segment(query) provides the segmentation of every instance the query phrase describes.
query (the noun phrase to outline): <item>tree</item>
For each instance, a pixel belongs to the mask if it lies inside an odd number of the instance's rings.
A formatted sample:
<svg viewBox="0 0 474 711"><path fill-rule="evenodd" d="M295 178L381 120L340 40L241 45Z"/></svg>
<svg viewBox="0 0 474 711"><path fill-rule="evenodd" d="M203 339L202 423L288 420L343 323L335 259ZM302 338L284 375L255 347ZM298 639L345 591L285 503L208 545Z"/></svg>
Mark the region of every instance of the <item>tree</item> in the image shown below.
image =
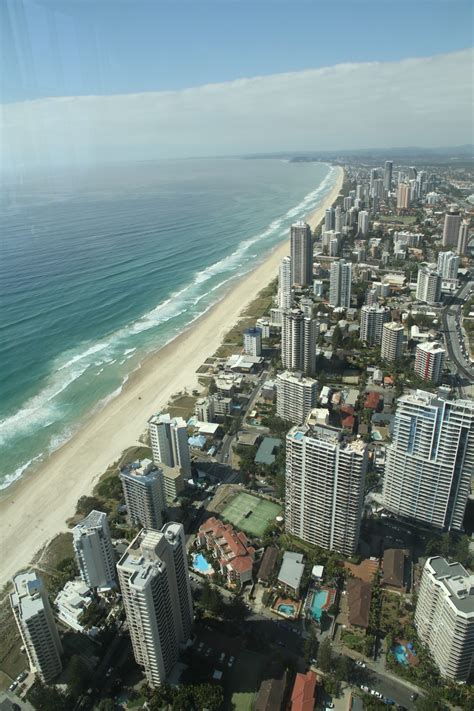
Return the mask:
<svg viewBox="0 0 474 711"><path fill-rule="evenodd" d="M415 707L416 711L443 711L446 709L446 705L440 698L440 694L435 689L431 689L424 696L420 696L415 703Z"/></svg>
<svg viewBox="0 0 474 711"><path fill-rule="evenodd" d="M115 711L116 705L112 698L104 698L95 706L95 710L93 711Z"/></svg>
<svg viewBox="0 0 474 711"><path fill-rule="evenodd" d="M342 345L343 339L342 331L339 325L340 324L336 324L334 328L333 334L332 337L332 345L335 350L339 349Z"/></svg>
<svg viewBox="0 0 474 711"><path fill-rule="evenodd" d="M54 687L45 686L38 678L27 693L27 699L37 711L67 711L71 708L71 704L65 694Z"/></svg>
<svg viewBox="0 0 474 711"><path fill-rule="evenodd" d="M225 618L231 621L239 622L244 621L247 616L248 616L248 612L245 604L241 597L235 596L227 603L222 606L222 613Z"/></svg>
<svg viewBox="0 0 474 711"><path fill-rule="evenodd" d="M80 618L80 623L87 629L94 627L100 627L104 619L106 614L107 614L103 607L97 601L93 600L89 605L83 612Z"/></svg>
<svg viewBox="0 0 474 711"><path fill-rule="evenodd" d="M312 626L309 637L305 640L303 648L303 653L305 661L308 663L313 659L317 658L319 644L317 634L314 628Z"/></svg>
<svg viewBox="0 0 474 711"><path fill-rule="evenodd" d="M325 638L321 644L320 643L317 659L318 664L318 668L325 673L329 672L332 668L332 649L330 641L328 638Z"/></svg>
<svg viewBox="0 0 474 711"><path fill-rule="evenodd" d="M92 496L82 496L78 501L76 507L76 513L87 517L92 510L96 510L105 511L107 514L109 511L109 507L105 505L104 501L98 497Z"/></svg>
<svg viewBox="0 0 474 711"><path fill-rule="evenodd" d="M224 604L222 596L219 590L212 586L208 580L206 579L202 588L201 597L199 601L200 606L204 609L215 615L219 615L222 613Z"/></svg>
<svg viewBox="0 0 474 711"><path fill-rule="evenodd" d="M79 655L73 655L71 658L68 669L68 689L71 696L76 699L87 689L90 676L90 670L88 666Z"/></svg>
<svg viewBox="0 0 474 711"><path fill-rule="evenodd" d="M352 667L352 662L348 657L344 655L340 655L337 659L335 665L335 677L337 681L344 681L348 682L351 676L353 665Z"/></svg>

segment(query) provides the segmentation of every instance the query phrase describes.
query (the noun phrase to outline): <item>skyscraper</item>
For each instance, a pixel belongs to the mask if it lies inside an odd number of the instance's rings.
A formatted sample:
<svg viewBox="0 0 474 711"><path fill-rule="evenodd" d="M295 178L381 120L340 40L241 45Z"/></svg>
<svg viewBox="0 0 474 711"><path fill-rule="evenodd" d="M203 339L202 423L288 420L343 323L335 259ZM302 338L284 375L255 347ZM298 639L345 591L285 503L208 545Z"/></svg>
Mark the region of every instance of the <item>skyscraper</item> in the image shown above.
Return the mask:
<svg viewBox="0 0 474 711"><path fill-rule="evenodd" d="M445 348L438 342L435 341L418 344L416 348L414 370L417 376L424 380L432 382L436 384L440 382L444 365L445 355Z"/></svg>
<svg viewBox="0 0 474 711"><path fill-rule="evenodd" d="M143 667L147 681L152 687L163 684L178 658L179 646L189 638L193 616L193 611L187 564L184 530L181 524L167 523L160 531L143 529L129 546L117 565L119 580L136 663Z"/></svg>
<svg viewBox="0 0 474 711"><path fill-rule="evenodd" d="M163 471L150 460L145 459L140 462L136 462L124 468L120 473L128 515L132 524L155 529L161 528L162 524L163 512L166 507L164 490Z"/></svg>
<svg viewBox="0 0 474 711"><path fill-rule="evenodd" d="M468 255L469 239L469 222L465 220L461 224L459 229L457 250L460 255Z"/></svg>
<svg viewBox="0 0 474 711"><path fill-rule="evenodd" d="M302 424L310 412L316 405L317 401L318 385L317 380L310 378L304 377L301 373L285 371L277 375L276 383L277 399L276 412L277 416L284 420L297 424Z"/></svg>
<svg viewBox="0 0 474 711"><path fill-rule="evenodd" d="M330 285L329 304L335 307L341 306L350 308L352 272L352 264L341 259L331 263L330 274Z"/></svg>
<svg viewBox="0 0 474 711"><path fill-rule="evenodd" d="M445 530L460 530L470 489L470 481L474 466L474 401L468 400L449 401L438 395L418 390L402 396L397 401L397 408L394 420L392 442L387 448L383 493L383 505L394 514Z"/></svg>
<svg viewBox="0 0 474 711"><path fill-rule="evenodd" d="M184 476L188 478L191 476L191 470L186 422L183 418L171 418L169 414L154 415L148 420L153 459L156 464L160 462L172 467L180 467Z"/></svg>
<svg viewBox="0 0 474 711"><path fill-rule="evenodd" d="M365 210L359 211L358 220L358 232L364 236L368 235L369 227L369 213Z"/></svg>
<svg viewBox="0 0 474 711"><path fill-rule="evenodd" d="M44 683L48 683L58 675L62 669L61 657L62 647L57 628L53 616L47 594L42 581L34 572L24 572L16 575L13 580L14 591L10 595L10 603L28 658L31 672L36 672Z"/></svg>
<svg viewBox="0 0 474 711"><path fill-rule="evenodd" d="M336 229L335 228L335 211L333 207L328 207L325 212L325 216L324 231L328 231Z"/></svg>
<svg viewBox="0 0 474 711"><path fill-rule="evenodd" d="M392 182L393 162L391 161L385 161L384 170L384 187L387 192L390 191Z"/></svg>
<svg viewBox="0 0 474 711"><path fill-rule="evenodd" d="M291 258L287 256L280 262L278 281L278 305L280 309L290 309L292 305L292 289L291 291L292 281Z"/></svg>
<svg viewBox="0 0 474 711"><path fill-rule="evenodd" d="M447 251L438 253L437 270L441 275L443 279L456 279L457 277L459 266L459 257L454 251Z"/></svg>
<svg viewBox="0 0 474 711"><path fill-rule="evenodd" d="M408 209L410 206L410 185L405 183L399 183L397 190L397 209Z"/></svg>
<svg viewBox="0 0 474 711"><path fill-rule="evenodd" d="M318 324L313 318L303 315L302 311L298 309L282 312L281 355L283 369L302 371L305 375L312 375L315 369L316 349L316 342L319 330Z"/></svg>
<svg viewBox="0 0 474 711"><path fill-rule="evenodd" d="M461 225L461 217L457 206L452 205L445 217L443 232L443 247L452 247L457 248L459 237L459 232Z"/></svg>
<svg viewBox="0 0 474 711"><path fill-rule="evenodd" d="M388 362L392 362L395 361L401 357L403 352L403 346L404 328L402 324L397 322L391 322L383 324L381 350L381 357Z"/></svg>
<svg viewBox="0 0 474 711"><path fill-rule="evenodd" d="M342 209L340 205L339 205L335 208L334 219L334 230L337 234L337 232L341 233L342 232L343 222L343 213Z"/></svg>
<svg viewBox="0 0 474 711"><path fill-rule="evenodd" d="M291 429L286 438L286 474L285 519L286 531L310 543L351 556L357 549L362 511L365 479L367 467L367 449L362 440L346 438L341 430L324 425L309 426L302 425Z"/></svg>
<svg viewBox="0 0 474 711"><path fill-rule="evenodd" d="M106 516L104 512L94 510L72 529L74 551L82 580L91 588L107 588L115 586L116 575L115 562L115 557Z"/></svg>
<svg viewBox="0 0 474 711"><path fill-rule="evenodd" d="M420 267L417 278L416 299L428 303L435 303L440 301L441 297L442 278L438 272L426 267Z"/></svg>
<svg viewBox="0 0 474 711"><path fill-rule="evenodd" d="M361 309L360 334L360 339L365 343L369 345L377 345L381 343L383 326L390 320L390 308L374 304L372 305L364 305Z"/></svg>
<svg viewBox="0 0 474 711"><path fill-rule="evenodd" d="M249 355L257 357L260 357L262 349L262 332L260 328L256 327L252 327L245 330L243 335L244 347L244 352Z"/></svg>
<svg viewBox="0 0 474 711"><path fill-rule="evenodd" d="M474 669L474 575L470 574L460 563L448 563L443 557L432 557L427 560L423 569L418 594L415 615L415 624L420 639L428 648L440 672L441 676L458 681L467 681Z"/></svg>
<svg viewBox="0 0 474 711"><path fill-rule="evenodd" d="M292 225L290 234L291 252L292 286L304 287L312 283L312 274L313 252L312 239L310 226L306 223L301 221Z"/></svg>

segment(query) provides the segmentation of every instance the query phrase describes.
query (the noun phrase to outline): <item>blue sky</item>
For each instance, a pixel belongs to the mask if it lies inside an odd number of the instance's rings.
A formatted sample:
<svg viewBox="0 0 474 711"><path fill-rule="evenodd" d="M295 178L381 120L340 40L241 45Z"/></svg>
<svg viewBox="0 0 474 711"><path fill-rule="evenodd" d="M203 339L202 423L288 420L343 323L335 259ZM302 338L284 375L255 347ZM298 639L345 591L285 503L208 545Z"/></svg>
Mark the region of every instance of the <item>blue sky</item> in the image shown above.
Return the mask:
<svg viewBox="0 0 474 711"><path fill-rule="evenodd" d="M465 0L354 0L348 2L333 0L216 0L212 2L196 0L2 0L3 52L2 95L2 103L55 96L125 94L134 92L174 90L250 77L329 66L343 62L388 61L446 53L470 47L472 43L473 3Z"/></svg>

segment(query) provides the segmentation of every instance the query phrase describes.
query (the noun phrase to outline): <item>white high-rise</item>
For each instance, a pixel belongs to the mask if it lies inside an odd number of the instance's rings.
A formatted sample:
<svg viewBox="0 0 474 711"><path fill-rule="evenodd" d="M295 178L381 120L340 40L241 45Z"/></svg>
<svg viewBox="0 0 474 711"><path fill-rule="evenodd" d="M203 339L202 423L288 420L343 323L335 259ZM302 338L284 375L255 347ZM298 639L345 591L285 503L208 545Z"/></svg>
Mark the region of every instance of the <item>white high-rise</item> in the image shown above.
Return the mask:
<svg viewBox="0 0 474 711"><path fill-rule="evenodd" d="M416 294L416 299L428 303L436 303L440 301L441 297L442 278L438 272L427 267L420 267L418 272Z"/></svg>
<svg viewBox="0 0 474 711"><path fill-rule="evenodd" d="M325 231L334 230L335 228L335 211L333 207L330 207L325 210L325 218L324 229Z"/></svg>
<svg viewBox="0 0 474 711"><path fill-rule="evenodd" d="M42 581L34 572L24 572L16 575L13 580L14 589L10 596L10 603L28 658L31 671L37 674L44 683L48 683L58 675L62 669L61 655L62 647L57 628L53 616L47 594Z"/></svg>
<svg viewBox="0 0 474 711"><path fill-rule="evenodd" d="M456 205L451 207L445 217L443 232L443 242L442 240L443 247L452 247L457 248L459 237L459 232L461 225L461 217Z"/></svg>
<svg viewBox="0 0 474 711"><path fill-rule="evenodd" d="M417 345L415 355L414 371L416 375L424 380L432 382L436 384L440 382L443 370L446 352L444 348L439 342L434 341L419 344Z"/></svg>
<svg viewBox="0 0 474 711"><path fill-rule="evenodd" d="M447 251L438 253L437 270L444 279L456 279L459 268L459 257L454 251Z"/></svg>
<svg viewBox="0 0 474 711"><path fill-rule="evenodd" d="M397 360L402 357L403 350L404 328L402 324L397 322L384 323L382 332L381 355L382 359L388 362L392 362Z"/></svg>
<svg viewBox="0 0 474 711"><path fill-rule="evenodd" d="M292 286L304 287L310 285L312 281L313 249L312 243L311 228L307 223L301 221L292 225L290 233L291 254Z"/></svg>
<svg viewBox="0 0 474 711"><path fill-rule="evenodd" d="M329 304L335 307L341 306L350 308L352 273L352 266L350 262L346 262L343 258L331 263L330 274L330 283Z"/></svg>
<svg viewBox="0 0 474 711"><path fill-rule="evenodd" d="M252 327L244 330L243 338L244 352L249 355L256 357L260 357L262 350L262 332L260 328L256 327Z"/></svg>
<svg viewBox="0 0 474 711"><path fill-rule="evenodd" d="M91 588L109 588L115 586L116 575L114 550L111 539L106 513L94 510L72 529L74 551L82 580Z"/></svg>
<svg viewBox="0 0 474 711"><path fill-rule="evenodd" d="M280 309L290 309L292 305L292 280L291 261L291 257L287 256L286 255L280 263L278 279L278 305Z"/></svg>
<svg viewBox="0 0 474 711"><path fill-rule="evenodd" d="M290 370L294 370L301 371L307 375L311 375L315 372L316 352L316 343L319 330L319 326L316 320L308 316L304 316L303 312L297 308L290 311L282 312L281 352L281 357L283 368Z"/></svg>
<svg viewBox="0 0 474 711"><path fill-rule="evenodd" d="M474 400L449 401L438 395L418 390L398 398L393 427L392 443L387 447L383 492L383 506L394 514L445 530L460 530L470 490L471 477L474 470Z"/></svg>
<svg viewBox="0 0 474 711"><path fill-rule="evenodd" d="M457 249L460 256L468 254L469 240L469 222L465 220L461 223L459 230Z"/></svg>
<svg viewBox="0 0 474 711"><path fill-rule="evenodd" d="M152 687L163 684L178 659L179 647L189 639L193 617L193 611L188 572L184 530L181 524L168 523L160 530L142 530L132 542L118 563L117 568L124 606L136 662L143 667L147 681Z"/></svg>
<svg viewBox="0 0 474 711"><path fill-rule="evenodd" d="M120 473L128 515L132 524L142 526L146 528L161 528L163 521L163 512L166 507L164 490L163 471L150 460L143 460L125 467Z"/></svg>
<svg viewBox="0 0 474 711"><path fill-rule="evenodd" d="M287 532L309 543L350 555L357 551L363 503L365 478L367 467L367 447L361 440L345 438L341 430L324 425L309 426L303 425L291 429L286 438L286 469L285 524Z"/></svg>
<svg viewBox="0 0 474 711"><path fill-rule="evenodd" d="M187 428L185 420L179 417L171 418L169 414L154 415L148 420L153 459L156 464L162 462L171 467L180 467L184 476L188 478L191 476L191 468L189 452Z"/></svg>
<svg viewBox="0 0 474 711"><path fill-rule="evenodd" d="M427 560L422 573L418 594L415 615L415 625L420 639L428 648L442 676L457 681L466 682L474 670L474 575L470 574L459 562L449 563L442 557L432 557Z"/></svg>
<svg viewBox="0 0 474 711"><path fill-rule="evenodd" d="M360 340L369 345L377 345L381 343L382 337L382 333L384 324L390 321L390 308L374 304L372 305L364 305L361 309L360 334Z"/></svg>
<svg viewBox="0 0 474 711"><path fill-rule="evenodd" d="M358 231L361 235L366 236L369 230L369 213L365 210L361 210L358 215Z"/></svg>
<svg viewBox="0 0 474 711"><path fill-rule="evenodd" d="M276 409L277 416L295 424L302 424L310 412L317 405L318 385L317 380L303 376L301 373L285 371L278 374L276 381L277 402Z"/></svg>

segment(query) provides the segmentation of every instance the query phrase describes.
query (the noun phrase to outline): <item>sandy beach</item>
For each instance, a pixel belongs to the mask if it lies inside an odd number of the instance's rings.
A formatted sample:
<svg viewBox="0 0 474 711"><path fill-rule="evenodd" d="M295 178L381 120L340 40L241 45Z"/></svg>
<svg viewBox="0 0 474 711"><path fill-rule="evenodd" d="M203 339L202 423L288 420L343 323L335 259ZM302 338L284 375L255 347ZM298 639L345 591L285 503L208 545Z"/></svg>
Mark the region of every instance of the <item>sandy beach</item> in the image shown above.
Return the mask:
<svg viewBox="0 0 474 711"><path fill-rule="evenodd" d="M2 587L19 569L27 567L36 552L58 533L67 529L65 520L74 514L77 501L82 496L91 492L95 482L111 463L117 460L124 449L135 444L145 428L148 418L163 407L176 392L197 387L196 369L217 350L224 336L238 320L240 314L255 297L276 275L279 262L289 251L289 245L286 241L272 251L265 262L233 284L225 297L176 339L146 360L138 370L134 372L120 394L92 417L86 425L69 441L54 453L32 474L20 480L3 492L0 501L1 566L0 581ZM342 186L343 172L340 168L337 184L318 209L306 216L307 221L314 227L320 222L326 208L334 202Z"/></svg>

